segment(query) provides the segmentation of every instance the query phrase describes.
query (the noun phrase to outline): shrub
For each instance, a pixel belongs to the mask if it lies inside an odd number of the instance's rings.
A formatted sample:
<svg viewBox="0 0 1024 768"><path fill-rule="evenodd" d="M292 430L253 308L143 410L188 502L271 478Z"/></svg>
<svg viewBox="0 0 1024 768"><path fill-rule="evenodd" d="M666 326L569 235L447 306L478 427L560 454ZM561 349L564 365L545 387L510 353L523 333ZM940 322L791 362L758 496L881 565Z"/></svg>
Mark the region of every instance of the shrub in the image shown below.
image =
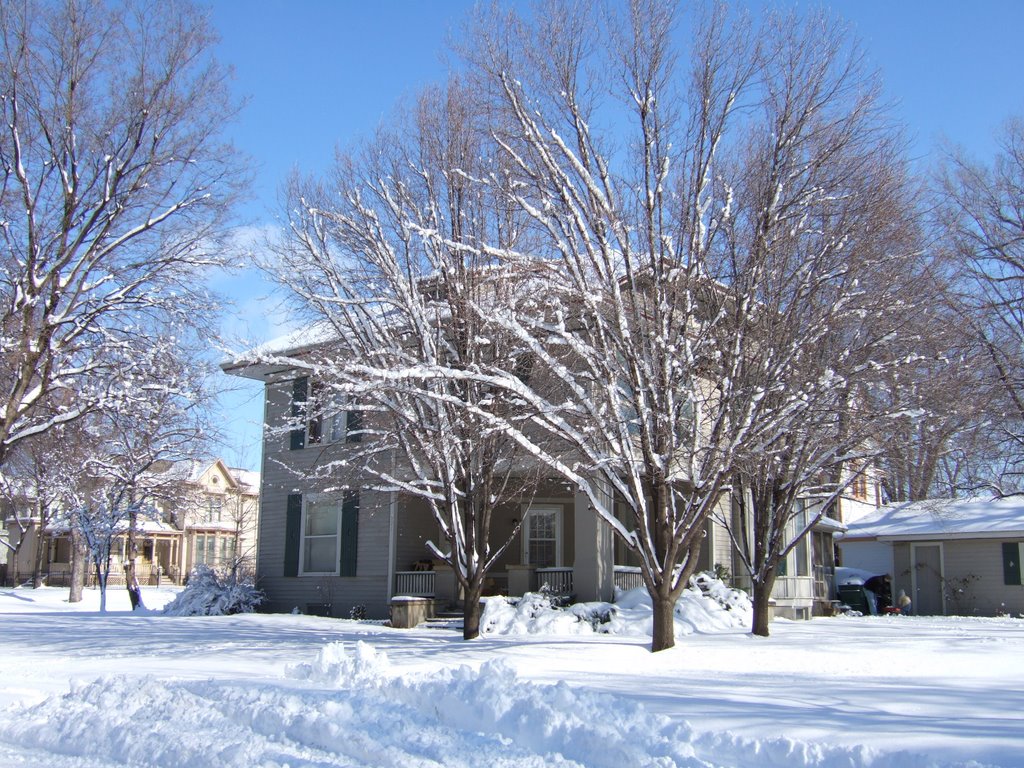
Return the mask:
<svg viewBox="0 0 1024 768"><path fill-rule="evenodd" d="M190 575L185 589L170 603L164 609L164 613L171 616L228 615L253 612L264 599L263 593L248 579L233 573L221 574L206 565L201 565L196 567Z"/></svg>

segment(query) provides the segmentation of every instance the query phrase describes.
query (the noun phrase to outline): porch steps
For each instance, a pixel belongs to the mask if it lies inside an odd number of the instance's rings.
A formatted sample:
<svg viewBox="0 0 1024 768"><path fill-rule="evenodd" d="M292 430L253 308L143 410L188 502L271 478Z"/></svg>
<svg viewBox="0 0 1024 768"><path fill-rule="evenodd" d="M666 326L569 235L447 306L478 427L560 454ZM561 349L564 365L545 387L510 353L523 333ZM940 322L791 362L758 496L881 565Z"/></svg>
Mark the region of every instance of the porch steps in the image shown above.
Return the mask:
<svg viewBox="0 0 1024 768"><path fill-rule="evenodd" d="M446 610L442 611L438 611L435 616L427 619L419 625L429 629L443 629L460 630L463 628L464 616L462 610Z"/></svg>

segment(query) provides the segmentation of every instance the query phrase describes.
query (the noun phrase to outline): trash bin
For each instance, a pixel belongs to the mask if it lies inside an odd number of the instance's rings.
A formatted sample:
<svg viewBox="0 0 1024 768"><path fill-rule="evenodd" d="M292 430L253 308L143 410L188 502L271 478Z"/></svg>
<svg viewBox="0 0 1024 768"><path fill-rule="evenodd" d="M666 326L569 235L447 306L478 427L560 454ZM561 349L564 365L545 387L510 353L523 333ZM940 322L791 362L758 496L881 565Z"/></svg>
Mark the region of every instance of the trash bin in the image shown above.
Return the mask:
<svg viewBox="0 0 1024 768"><path fill-rule="evenodd" d="M847 584L837 586L837 599L852 609L866 615L877 615L878 611L876 594L862 585Z"/></svg>

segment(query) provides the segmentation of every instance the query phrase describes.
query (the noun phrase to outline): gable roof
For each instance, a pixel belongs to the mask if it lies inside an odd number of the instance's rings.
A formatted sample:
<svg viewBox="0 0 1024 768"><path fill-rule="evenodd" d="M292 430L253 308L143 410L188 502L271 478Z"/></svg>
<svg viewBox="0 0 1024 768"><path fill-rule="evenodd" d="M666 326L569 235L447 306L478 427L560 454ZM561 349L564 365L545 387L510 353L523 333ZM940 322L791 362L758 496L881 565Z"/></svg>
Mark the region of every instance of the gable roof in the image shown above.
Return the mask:
<svg viewBox="0 0 1024 768"><path fill-rule="evenodd" d="M961 538L1024 537L1024 496L984 497L966 499L933 499L883 507L850 524L843 540L871 539L884 540L913 540L947 538Z"/></svg>
<svg viewBox="0 0 1024 768"><path fill-rule="evenodd" d="M222 459L217 458L203 460L187 459L163 463L152 473L152 477L163 483L174 482L189 484L198 483L208 472L220 470L216 473L225 478L229 486L247 493L257 493L260 482L260 473L228 466Z"/></svg>

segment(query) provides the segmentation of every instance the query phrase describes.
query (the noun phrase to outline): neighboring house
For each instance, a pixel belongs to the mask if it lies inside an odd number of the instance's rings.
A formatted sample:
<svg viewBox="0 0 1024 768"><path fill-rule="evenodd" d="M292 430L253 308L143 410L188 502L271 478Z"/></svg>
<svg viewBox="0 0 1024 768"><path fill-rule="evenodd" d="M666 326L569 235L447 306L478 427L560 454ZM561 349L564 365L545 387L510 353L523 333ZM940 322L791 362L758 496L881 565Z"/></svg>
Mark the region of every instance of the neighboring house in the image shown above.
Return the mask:
<svg viewBox="0 0 1024 768"><path fill-rule="evenodd" d="M843 565L892 577L892 589L897 594L901 589L913 600L913 613L923 614L972 615L1024 614L1024 587L1022 583L1021 557L1024 553L1024 496L1001 498L941 499L913 502L884 507L852 523L839 542Z"/></svg>
<svg viewBox="0 0 1024 768"><path fill-rule="evenodd" d="M396 595L429 596L448 603L456 599L453 573L429 557L425 542L444 543L426 502L407 494L367 489L351 470L331 476L329 484L312 479L316 468L358 449L362 429L344 409L314 409L319 415L295 425L316 389L307 372L292 365L240 361L223 364L225 372L264 382L265 398L258 575L270 611L299 611L345 617L357 608L373 619L387 617L389 601ZM497 511L492 520L493 541L504 541L522 519L522 530L492 570L485 593L518 595L544 586L582 601L612 600L615 590L642 586L639 569L631 554L589 507L588 499L557 479L542 482L532 497ZM847 493L788 556L786 569L775 588L777 614L802 619L829 610L834 566L833 534L842 529L843 512L872 505L877 495L876 479L856 481ZM736 586L749 587L724 525L711 519L698 564L700 570L728 569ZM262 348L263 354L299 357L310 348L284 342ZM729 514L728 500L723 500L720 516Z"/></svg>
<svg viewBox="0 0 1024 768"><path fill-rule="evenodd" d="M800 539L780 564L772 594L774 615L792 619L806 619L816 615L831 615L834 597L835 537L842 534L849 523L877 510L881 492L881 483L877 471L871 467L852 478L845 477L849 482L840 497L832 502L806 535ZM727 566L732 576L732 586L751 590L750 576L745 573L736 553L717 550L715 563ZM792 540L796 526L805 527L808 520L818 515L824 502L814 497L798 500L801 506L786 538ZM712 542L724 535L720 525L714 525L711 534ZM740 529L734 512L733 530Z"/></svg>
<svg viewBox="0 0 1024 768"><path fill-rule="evenodd" d="M145 483L155 489L154 515L140 517L139 525L139 553L136 564L141 582L153 584L167 582L178 584L199 564L228 569L236 564L255 571L259 502L259 474L227 466L220 458L209 462L190 461L160 462L145 478ZM32 576L35 562L38 520L22 509L15 521L13 508L6 516L8 537L15 547L24 535L25 543L8 565L7 579L20 581ZM42 542L44 549L42 572L51 586L68 584L71 566L71 541L65 526L50 525L43 533ZM123 582L127 537L119 536L115 542L110 574L111 582Z"/></svg>

